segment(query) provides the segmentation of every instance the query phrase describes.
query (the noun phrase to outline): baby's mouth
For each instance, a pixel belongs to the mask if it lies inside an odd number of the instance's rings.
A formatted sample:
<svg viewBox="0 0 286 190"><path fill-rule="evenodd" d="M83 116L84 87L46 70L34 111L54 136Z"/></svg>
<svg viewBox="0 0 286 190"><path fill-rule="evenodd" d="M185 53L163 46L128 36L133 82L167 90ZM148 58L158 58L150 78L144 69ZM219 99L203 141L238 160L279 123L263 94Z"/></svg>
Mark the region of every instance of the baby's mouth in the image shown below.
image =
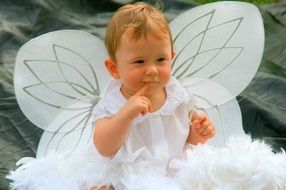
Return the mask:
<svg viewBox="0 0 286 190"><path fill-rule="evenodd" d="M143 81L143 83L148 83L146 84L151 83L158 83L160 81L156 80L151 80L149 81Z"/></svg>

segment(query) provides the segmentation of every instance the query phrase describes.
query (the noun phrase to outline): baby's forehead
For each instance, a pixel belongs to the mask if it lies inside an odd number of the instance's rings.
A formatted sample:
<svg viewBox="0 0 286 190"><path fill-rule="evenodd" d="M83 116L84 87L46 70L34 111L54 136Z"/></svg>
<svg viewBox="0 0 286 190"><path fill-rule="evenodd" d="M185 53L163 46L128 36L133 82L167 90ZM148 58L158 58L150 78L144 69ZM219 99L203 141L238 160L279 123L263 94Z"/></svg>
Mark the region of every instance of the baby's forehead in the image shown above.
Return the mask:
<svg viewBox="0 0 286 190"><path fill-rule="evenodd" d="M131 29L126 29L122 34L120 38L120 41L128 40L135 41L142 40L146 41L153 40L162 40L171 39L171 35L170 37L169 33L166 33L161 30L157 29L151 30L146 30L138 32Z"/></svg>

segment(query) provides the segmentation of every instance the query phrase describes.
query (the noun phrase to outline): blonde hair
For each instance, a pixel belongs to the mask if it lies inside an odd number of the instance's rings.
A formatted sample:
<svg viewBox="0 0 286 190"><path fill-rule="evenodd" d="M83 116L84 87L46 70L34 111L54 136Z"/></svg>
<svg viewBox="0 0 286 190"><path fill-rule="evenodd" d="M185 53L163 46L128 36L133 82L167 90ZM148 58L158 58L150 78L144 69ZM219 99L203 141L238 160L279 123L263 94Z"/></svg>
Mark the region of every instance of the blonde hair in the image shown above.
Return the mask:
<svg viewBox="0 0 286 190"><path fill-rule="evenodd" d="M134 4L129 4L122 7L114 14L109 23L107 27L105 39L105 44L108 51L109 55L112 60L116 60L115 55L116 51L120 45L120 41L122 36L125 31L130 31L132 35L132 39L137 40L141 39L142 37L146 37L149 32L157 38L162 39L166 36L170 38L171 47L173 48L171 33L169 27L168 22L164 15L159 9L152 6L146 3L139 2Z"/></svg>

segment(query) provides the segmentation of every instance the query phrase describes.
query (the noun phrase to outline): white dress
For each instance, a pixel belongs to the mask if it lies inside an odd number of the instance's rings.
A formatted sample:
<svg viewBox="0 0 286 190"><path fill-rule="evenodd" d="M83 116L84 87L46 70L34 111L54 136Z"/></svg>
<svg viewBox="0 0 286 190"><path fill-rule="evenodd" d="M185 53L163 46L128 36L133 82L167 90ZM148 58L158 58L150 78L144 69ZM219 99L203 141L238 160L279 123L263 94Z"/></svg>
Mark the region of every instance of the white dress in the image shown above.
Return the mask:
<svg viewBox="0 0 286 190"><path fill-rule="evenodd" d="M182 157L187 137L189 133L189 125L188 110L190 102L190 98L188 93L175 78L172 77L166 88L167 99L161 108L157 112L148 113L144 116L140 115L132 121L128 136L125 142L112 159L113 162L116 162L131 166L144 164L143 170L146 170L146 167L161 171L163 173L167 172L168 162L173 159ZM112 117L127 101L120 91L121 86L122 84L120 80L112 80L103 94L103 98L93 110L94 117L94 121L104 117ZM117 186L116 178L113 183L113 185ZM124 183L124 179L119 180Z"/></svg>

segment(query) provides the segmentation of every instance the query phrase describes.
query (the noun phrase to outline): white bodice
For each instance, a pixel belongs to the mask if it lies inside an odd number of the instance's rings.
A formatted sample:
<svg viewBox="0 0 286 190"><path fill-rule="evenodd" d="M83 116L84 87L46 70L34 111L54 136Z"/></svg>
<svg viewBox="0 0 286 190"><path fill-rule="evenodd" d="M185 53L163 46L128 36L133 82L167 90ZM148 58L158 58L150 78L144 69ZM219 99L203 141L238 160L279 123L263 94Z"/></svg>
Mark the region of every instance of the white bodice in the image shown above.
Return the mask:
<svg viewBox="0 0 286 190"><path fill-rule="evenodd" d="M134 119L127 138L125 142L112 159L121 162L127 162L144 161L151 162L159 167L165 167L170 159L177 158L182 155L184 146L189 132L188 108L190 101L189 95L186 91L175 78L172 78L166 87L167 98L163 106L156 112L149 113L144 116L139 115L136 119ZM102 97L103 97L93 111L94 121L104 117L112 117L124 104L128 100L120 93L121 81L119 80L112 80L106 89Z"/></svg>

